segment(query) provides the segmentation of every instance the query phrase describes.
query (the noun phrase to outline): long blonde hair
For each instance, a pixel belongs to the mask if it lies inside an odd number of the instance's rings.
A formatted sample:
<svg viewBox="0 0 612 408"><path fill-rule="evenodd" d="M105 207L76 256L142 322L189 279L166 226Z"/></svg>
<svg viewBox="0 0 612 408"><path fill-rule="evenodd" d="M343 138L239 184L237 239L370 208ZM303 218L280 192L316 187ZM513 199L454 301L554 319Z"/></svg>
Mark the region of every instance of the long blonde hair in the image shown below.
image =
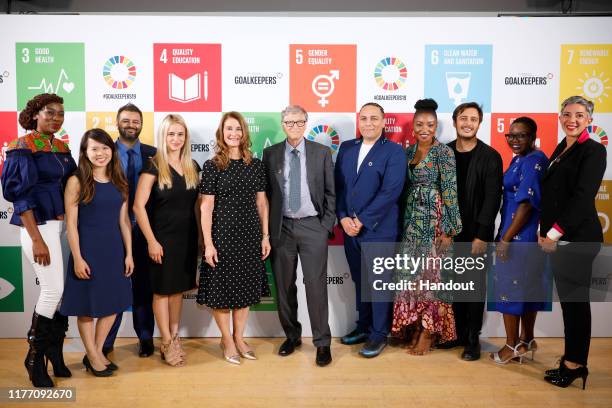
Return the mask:
<svg viewBox="0 0 612 408"><path fill-rule="evenodd" d="M225 142L223 132L224 125L227 119L232 118L238 121L240 126L242 129L242 137L239 148L243 160L245 164L250 165L252 161L251 144L250 136L248 126L243 116L239 112L231 111L223 114L218 128L216 132L216 136L215 155L212 160L219 170L226 170L229 166L230 161L229 156L229 148Z"/></svg>
<svg viewBox="0 0 612 408"><path fill-rule="evenodd" d="M157 152L153 159L153 163L158 171L158 175L157 180L159 189L172 188L172 177L169 164L166 137L169 129L171 125L176 124L181 125L185 131L185 142L180 153L180 159L187 188L192 189L196 188L199 182L199 175L191 157L191 148L189 131L183 118L177 114L168 114L163 120L157 132Z"/></svg>

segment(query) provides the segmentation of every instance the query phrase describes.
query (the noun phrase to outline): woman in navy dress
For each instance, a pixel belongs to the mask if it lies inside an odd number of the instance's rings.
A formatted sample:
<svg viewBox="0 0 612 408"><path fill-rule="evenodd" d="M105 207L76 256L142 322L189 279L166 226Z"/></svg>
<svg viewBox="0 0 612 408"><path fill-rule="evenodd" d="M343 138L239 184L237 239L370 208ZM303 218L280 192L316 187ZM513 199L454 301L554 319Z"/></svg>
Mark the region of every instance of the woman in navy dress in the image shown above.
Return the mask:
<svg viewBox="0 0 612 408"><path fill-rule="evenodd" d="M501 212L501 223L497 239L496 254L497 259L494 280L495 304L496 310L502 313L507 337L505 346L490 356L493 361L499 364L505 364L517 356L522 363L522 358L528 351L532 351L532 360L537 346L534 339L534 328L537 312L546 308L544 300L546 296L545 283L543 273L543 256L537 245L537 233L540 216L540 181L548 162L546 155L535 147L537 123L529 117L520 117L513 121L506 137L508 145L515 155L504 175L503 185L504 191ZM523 330L519 338L519 324Z"/></svg>
<svg viewBox="0 0 612 408"><path fill-rule="evenodd" d="M77 168L67 144L55 137L64 122L63 99L57 95L44 93L31 99L19 115L19 122L22 127L31 132L11 142L8 147L2 173L2 191L5 199L13 204L14 212L9 223L20 227L20 242L24 254L32 266L40 284L40 295L35 307L28 336L29 350L24 363L34 387L54 387L45 367L44 356L51 361L55 377L70 377L71 373L64 363L62 351L65 334L68 327L68 318L57 312L64 285L64 267L60 237L63 227L64 214L63 191L67 178Z"/></svg>
<svg viewBox="0 0 612 408"><path fill-rule="evenodd" d="M128 187L113 141L103 129L91 129L84 134L80 147L79 167L75 175L69 178L65 193L65 201L67 220L67 234L71 251L61 309L61 313L70 316L76 316L79 330L86 352L82 364L96 376L109 376L118 367L104 356L102 349L106 338L114 322L116 314L125 311L132 303L131 276L134 266L132 257L131 228L127 207Z"/></svg>

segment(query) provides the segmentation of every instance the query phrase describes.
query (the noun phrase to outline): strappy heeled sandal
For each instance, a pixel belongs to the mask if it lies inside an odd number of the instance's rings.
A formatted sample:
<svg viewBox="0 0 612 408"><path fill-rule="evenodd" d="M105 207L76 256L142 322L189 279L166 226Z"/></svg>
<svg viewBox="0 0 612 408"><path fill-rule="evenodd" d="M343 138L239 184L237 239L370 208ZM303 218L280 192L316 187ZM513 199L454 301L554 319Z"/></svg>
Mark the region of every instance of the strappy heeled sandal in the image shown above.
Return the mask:
<svg viewBox="0 0 612 408"><path fill-rule="evenodd" d="M527 352L531 352L532 354L531 359L533 362L535 353L538 349L538 346L536 342L535 343L535 338L532 338L531 340L527 342L523 340L519 340L519 344L522 345L526 346L527 350Z"/></svg>
<svg viewBox="0 0 612 408"><path fill-rule="evenodd" d="M508 363L512 360L518 358L519 364L522 364L522 361L525 354L527 354L527 351L519 352L518 349L522 344L519 342L514 348L508 344L504 345L513 351L512 355L505 359L502 359L499 352L490 353L490 359L496 363L500 365L504 365Z"/></svg>
<svg viewBox="0 0 612 408"><path fill-rule="evenodd" d="M180 354L181 358L185 358L187 354L183 348L180 337L179 337L177 333L173 339L173 342L175 342Z"/></svg>
<svg viewBox="0 0 612 408"><path fill-rule="evenodd" d="M169 365L176 367L180 367L184 365L184 361L181 357L175 345L174 347L172 341L168 344L161 344L160 349L161 358Z"/></svg>

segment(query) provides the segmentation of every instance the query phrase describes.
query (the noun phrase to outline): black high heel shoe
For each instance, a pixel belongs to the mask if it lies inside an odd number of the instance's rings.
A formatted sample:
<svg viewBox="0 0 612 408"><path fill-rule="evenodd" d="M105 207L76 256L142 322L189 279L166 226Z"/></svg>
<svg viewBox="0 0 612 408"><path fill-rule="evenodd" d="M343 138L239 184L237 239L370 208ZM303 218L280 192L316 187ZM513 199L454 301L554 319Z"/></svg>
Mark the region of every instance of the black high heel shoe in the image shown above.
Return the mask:
<svg viewBox="0 0 612 408"><path fill-rule="evenodd" d="M97 377L107 377L113 375L113 371L108 368L107 368L103 370L95 370L91 364L87 356L88 355L85 355L82 361L86 369L86 371L91 371L92 374Z"/></svg>
<svg viewBox="0 0 612 408"><path fill-rule="evenodd" d="M563 355L560 360L559 365L557 368L551 369L545 371L545 376L559 376L559 375L561 371L562 367L564 367L564 363L565 359Z"/></svg>
<svg viewBox="0 0 612 408"><path fill-rule="evenodd" d="M567 368L565 365L562 365L558 376L546 376L544 379L548 382L556 386L560 387L565 388L572 384L574 380L578 378L582 378L583 382L582 388L584 391L586 384L586 380L588 376L588 370L586 366L583 366L572 369Z"/></svg>
<svg viewBox="0 0 612 408"><path fill-rule="evenodd" d="M119 367L116 364L109 360L111 362L105 366L109 370L114 371L118 370Z"/></svg>

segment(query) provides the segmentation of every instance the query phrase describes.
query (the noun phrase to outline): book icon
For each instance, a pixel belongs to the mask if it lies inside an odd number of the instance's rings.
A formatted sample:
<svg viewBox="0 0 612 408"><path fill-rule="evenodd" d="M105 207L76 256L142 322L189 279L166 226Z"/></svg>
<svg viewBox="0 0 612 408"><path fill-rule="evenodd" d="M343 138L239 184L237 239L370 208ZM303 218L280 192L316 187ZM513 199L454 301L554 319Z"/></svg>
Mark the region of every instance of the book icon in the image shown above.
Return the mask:
<svg viewBox="0 0 612 408"><path fill-rule="evenodd" d="M197 73L186 79L184 79L173 73L169 73L169 99L183 103L188 103L202 98L201 92L202 86L202 77L200 73ZM208 100L208 76L206 70L204 73L204 100Z"/></svg>

